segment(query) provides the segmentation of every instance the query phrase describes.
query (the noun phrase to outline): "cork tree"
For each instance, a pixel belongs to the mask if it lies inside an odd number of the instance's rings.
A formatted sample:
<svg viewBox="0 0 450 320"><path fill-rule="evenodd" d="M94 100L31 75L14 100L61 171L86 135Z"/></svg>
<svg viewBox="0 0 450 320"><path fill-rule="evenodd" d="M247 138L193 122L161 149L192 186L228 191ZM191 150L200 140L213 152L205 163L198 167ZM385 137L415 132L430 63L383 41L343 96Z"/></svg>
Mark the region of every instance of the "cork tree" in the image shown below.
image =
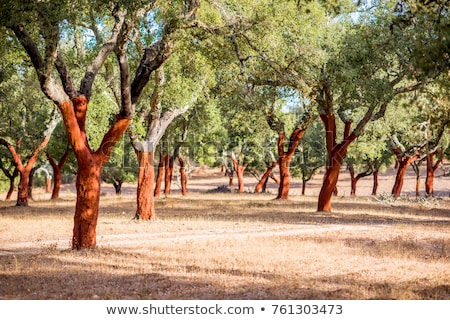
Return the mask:
<svg viewBox="0 0 450 320"><path fill-rule="evenodd" d="M77 192L72 243L72 249L83 249L95 247L100 193L100 176L103 165L107 162L116 143L127 129L134 115L134 110L151 75L171 54L174 45L169 36L175 29L179 20L178 15L170 15L174 20L168 20L160 39L146 46L132 80L127 48L128 42L133 30L139 27L138 20L148 18L147 14L156 7L156 2L144 3L138 2L124 6L101 1L91 3L87 6L80 3L78 7L57 0L43 3L16 5L10 3L2 4L2 18L1 22L20 43L28 56L35 70L42 91L58 108L65 124L69 143L77 160L78 167L76 183ZM115 55L117 67L120 71L120 105L109 129L104 135L100 145L95 147L91 146L87 138L86 129L86 118L93 92L93 86L97 75L110 55ZM77 22L92 16L96 17L108 31L109 35L104 42L93 45L83 73L74 69L72 74L61 47L60 43L69 33L62 33L61 29L69 24L74 30L77 26ZM198 1L188 1L170 10L180 10L187 15L195 14ZM80 84L77 88L73 78L79 76ZM54 78L57 72L59 79Z"/></svg>

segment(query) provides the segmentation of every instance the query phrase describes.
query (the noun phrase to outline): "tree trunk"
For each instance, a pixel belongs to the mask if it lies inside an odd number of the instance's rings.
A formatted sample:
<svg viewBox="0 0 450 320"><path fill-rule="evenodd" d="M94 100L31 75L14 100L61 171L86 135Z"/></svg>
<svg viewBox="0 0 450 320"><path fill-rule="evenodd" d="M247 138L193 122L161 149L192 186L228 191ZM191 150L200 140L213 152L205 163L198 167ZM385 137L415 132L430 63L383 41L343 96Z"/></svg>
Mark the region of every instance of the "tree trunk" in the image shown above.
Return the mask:
<svg viewBox="0 0 450 320"><path fill-rule="evenodd" d="M20 180L18 186L18 195L17 199L16 206L28 206L29 190L29 179L31 171L31 168L25 167L20 173Z"/></svg>
<svg viewBox="0 0 450 320"><path fill-rule="evenodd" d="M229 184L228 184L230 192L234 192L234 186L233 182L234 172L232 169L230 170L227 169L226 172L227 177L228 175L229 180Z"/></svg>
<svg viewBox="0 0 450 320"><path fill-rule="evenodd" d="M418 159L418 155L411 157L405 155L401 158L403 159L398 160L398 167L395 181L394 185L392 189L392 195L398 198L401 194L404 178L407 169L411 163Z"/></svg>
<svg viewBox="0 0 450 320"><path fill-rule="evenodd" d="M15 185L15 179L19 174L19 170L16 168L14 168L13 174L12 174L8 176L9 182L9 188L6 196L6 200L11 200L12 195L14 191Z"/></svg>
<svg viewBox="0 0 450 320"><path fill-rule="evenodd" d="M355 196L356 194L356 189L358 181L362 178L368 176L372 174L372 171L368 171L362 172L355 176L355 173L353 168L351 167L353 166L349 166L349 168L351 179L351 196Z"/></svg>
<svg viewBox="0 0 450 320"><path fill-rule="evenodd" d="M427 175L425 183L425 187L427 196L432 196L434 193L434 182L435 170L427 170Z"/></svg>
<svg viewBox="0 0 450 320"><path fill-rule="evenodd" d="M417 176L416 179L416 197L420 197L420 176Z"/></svg>
<svg viewBox="0 0 450 320"><path fill-rule="evenodd" d="M164 169L167 155L160 153L160 159L158 164L158 168L155 187L154 193L154 197L158 198L161 194L161 189L164 172Z"/></svg>
<svg viewBox="0 0 450 320"><path fill-rule="evenodd" d="M240 165L238 165L235 169L238 181L238 189L239 193L243 193L245 191L244 186L244 171L246 166Z"/></svg>
<svg viewBox="0 0 450 320"><path fill-rule="evenodd" d="M51 200L55 200L59 198L59 196L62 180L62 169L69 156L70 152L68 148L61 158L58 164L56 162L51 155L47 152L46 155L49 162L51 166L53 171L54 181L52 193L51 198Z"/></svg>
<svg viewBox="0 0 450 320"><path fill-rule="evenodd" d="M121 195L121 189L123 182L122 180L113 180L113 185L115 190L115 194L117 195Z"/></svg>
<svg viewBox="0 0 450 320"><path fill-rule="evenodd" d="M165 179L164 194L166 195L170 195L171 183L172 179L173 161L171 161L171 157L168 155L167 154L165 161Z"/></svg>
<svg viewBox="0 0 450 320"><path fill-rule="evenodd" d="M180 166L180 180L182 191L182 195L185 196L187 195L187 179L185 171L184 162L185 161L181 158L183 157L178 157L179 162Z"/></svg>
<svg viewBox="0 0 450 320"><path fill-rule="evenodd" d="M78 167L76 183L77 194L77 198L74 219L74 224L72 242L72 248L77 250L96 247L96 228L97 224L100 195L100 178L102 166L100 162L91 159L91 161L78 161Z"/></svg>
<svg viewBox="0 0 450 320"><path fill-rule="evenodd" d="M267 165L267 168L265 172L256 186L254 192L257 193L261 192L261 188L262 189L264 190L263 192L265 192L265 186L266 186L269 178L274 168L275 168L277 164L278 163L274 161L271 165Z"/></svg>
<svg viewBox="0 0 450 320"><path fill-rule="evenodd" d="M267 177L264 182L261 189L262 189L261 192L265 193L267 189L267 185L269 180L269 177ZM255 191L256 193L256 190Z"/></svg>
<svg viewBox="0 0 450 320"><path fill-rule="evenodd" d="M349 134L351 122L345 122L344 138L342 142L336 145L336 126L334 114L325 114L320 116L325 128L327 150L328 156L327 164L322 186L319 194L318 203L318 211L331 212L331 201L333 194L337 194L337 185L341 164L345 158L348 147L356 138L355 134Z"/></svg>
<svg viewBox="0 0 450 320"><path fill-rule="evenodd" d="M278 138L278 163L280 174L280 178L277 199L288 199L289 195L290 187L290 164L296 150L303 136L306 131L306 127L302 128L295 128L290 137L289 142L288 149L286 152L284 149L285 133L280 131Z"/></svg>
<svg viewBox="0 0 450 320"><path fill-rule="evenodd" d="M245 191L244 186L244 172L247 166L247 164L240 164L235 155L233 154L235 153L231 153L230 156L231 159L233 163L234 170L236 173L236 174L238 181L238 189L239 193L243 193Z"/></svg>
<svg viewBox="0 0 450 320"><path fill-rule="evenodd" d="M351 196L356 196L356 189L357 183L359 180L359 178L355 177L357 178L352 179L351 184Z"/></svg>
<svg viewBox="0 0 450 320"><path fill-rule="evenodd" d="M51 177L49 176L47 176L46 179L46 190L45 188L46 192L45 190L46 193L51 193L52 189L51 187L52 183Z"/></svg>
<svg viewBox="0 0 450 320"><path fill-rule="evenodd" d="M305 195L306 187L307 180L306 179L302 179L302 188L301 195L303 196Z"/></svg>
<svg viewBox="0 0 450 320"><path fill-rule="evenodd" d="M278 192L277 199L288 199L290 188L290 170L289 166L290 162L285 155L279 157L278 166L279 164L280 178L280 182Z"/></svg>
<svg viewBox="0 0 450 320"><path fill-rule="evenodd" d="M155 212L154 201L154 152L138 152L139 170L137 192L137 208L135 218L145 220L151 220L156 218Z"/></svg>
<svg viewBox="0 0 450 320"><path fill-rule="evenodd" d="M433 159L437 152L433 152L426 157L427 165L427 175L425 183L425 187L427 196L432 196L434 192L434 179L435 173L443 159L443 155L439 158L435 164L433 164Z"/></svg>
<svg viewBox="0 0 450 320"><path fill-rule="evenodd" d="M406 170L409 165L406 160L404 161L398 162L397 171L395 182L392 191L392 195L396 196L396 197L400 196L403 184L404 176L406 172Z"/></svg>
<svg viewBox="0 0 450 320"><path fill-rule="evenodd" d="M377 191L379 183L379 170L377 169L375 169L373 173L373 184L372 195L376 196L377 195Z"/></svg>
<svg viewBox="0 0 450 320"><path fill-rule="evenodd" d="M61 168L56 169L58 170L53 169L54 177L54 181L52 193L51 198L53 200L59 199L60 190L62 182L62 172Z"/></svg>
<svg viewBox="0 0 450 320"><path fill-rule="evenodd" d="M318 203L318 211L322 211L331 212L331 200L332 196L336 191L336 186L339 176L341 166L341 162L338 160L340 156L334 156L332 153L332 159L336 159L333 161L331 161L331 166L327 166L322 186L319 194Z"/></svg>
<svg viewBox="0 0 450 320"><path fill-rule="evenodd" d="M351 192L350 194L351 196L355 196L356 190L356 183L357 183L353 166L349 165L348 168L348 169L350 173L351 188Z"/></svg>
<svg viewBox="0 0 450 320"><path fill-rule="evenodd" d="M36 169L34 168L32 168L29 174L28 181L28 198L33 199L33 189L34 179L34 175L36 171Z"/></svg>

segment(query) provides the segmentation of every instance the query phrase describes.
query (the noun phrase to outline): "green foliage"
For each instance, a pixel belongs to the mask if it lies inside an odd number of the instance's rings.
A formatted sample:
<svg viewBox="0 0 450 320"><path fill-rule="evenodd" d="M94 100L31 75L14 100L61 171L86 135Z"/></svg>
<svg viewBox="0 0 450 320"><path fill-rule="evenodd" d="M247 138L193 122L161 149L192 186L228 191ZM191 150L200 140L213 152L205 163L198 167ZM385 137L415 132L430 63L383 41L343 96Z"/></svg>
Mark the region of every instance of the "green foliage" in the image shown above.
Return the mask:
<svg viewBox="0 0 450 320"><path fill-rule="evenodd" d="M324 140L324 130L323 125L320 121L315 121L307 129L292 160L290 169L293 176L301 177L303 181L309 181L326 162L327 153Z"/></svg>
<svg viewBox="0 0 450 320"><path fill-rule="evenodd" d="M56 111L55 107L47 100L41 91L33 69L24 58L24 54L14 39L6 37L0 40L0 50L3 57L0 62L0 136L16 147L18 152L26 159L44 139L44 133L47 128L48 123Z"/></svg>
<svg viewBox="0 0 450 320"><path fill-rule="evenodd" d="M389 166L393 164L395 160L390 143L390 134L392 130L389 123L384 120L380 120L380 121L369 123L363 134L359 137L355 143L349 146L345 162L354 168L356 172L379 170L383 173Z"/></svg>

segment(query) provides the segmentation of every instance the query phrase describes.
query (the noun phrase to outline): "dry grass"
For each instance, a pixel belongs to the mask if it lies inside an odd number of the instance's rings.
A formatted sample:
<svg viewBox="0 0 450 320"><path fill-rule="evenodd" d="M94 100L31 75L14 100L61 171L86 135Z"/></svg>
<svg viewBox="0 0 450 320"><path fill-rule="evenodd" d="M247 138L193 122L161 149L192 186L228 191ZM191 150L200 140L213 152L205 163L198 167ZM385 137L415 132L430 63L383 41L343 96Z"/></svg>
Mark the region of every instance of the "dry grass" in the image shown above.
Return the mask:
<svg viewBox="0 0 450 320"><path fill-rule="evenodd" d="M4 299L450 299L450 201L443 199L426 205L405 200L390 204L380 203L369 197L335 199L333 214L315 213L316 197L295 197L288 201L273 201L270 195L194 194L184 198L175 196L157 201L158 220L151 222L137 222L132 220L135 208L133 196L103 197L98 228L98 249L76 252L69 249L74 201L36 202L29 208L14 208L11 202L0 204L0 297Z"/></svg>

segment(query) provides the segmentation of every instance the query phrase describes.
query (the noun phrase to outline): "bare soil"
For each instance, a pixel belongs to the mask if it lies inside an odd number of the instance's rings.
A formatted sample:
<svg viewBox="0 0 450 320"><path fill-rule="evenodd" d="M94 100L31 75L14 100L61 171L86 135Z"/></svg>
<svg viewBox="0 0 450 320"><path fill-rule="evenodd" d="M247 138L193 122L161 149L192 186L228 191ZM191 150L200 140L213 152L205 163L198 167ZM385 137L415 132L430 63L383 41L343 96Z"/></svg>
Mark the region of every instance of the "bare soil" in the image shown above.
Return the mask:
<svg viewBox="0 0 450 320"><path fill-rule="evenodd" d="M299 196L300 182L294 179L290 201L274 201L275 184L269 185L269 194L255 194L251 192L257 180L246 176L247 193L243 194L216 192L228 185L228 179L215 169L201 168L193 173L188 185L189 196L183 198L175 181L171 195L156 200L157 220L149 222L132 220L136 206L134 198L135 186L131 184L124 185L122 196L115 196L112 186L103 185L96 249L77 252L70 249L75 193L72 185L63 186L61 200L49 201L49 195L36 187L34 199L27 208L14 207L14 201L0 202L0 298L5 299L450 299L450 177L436 176L437 198L415 198L415 176L411 173L405 182L404 197L394 200L387 195L393 183L392 171L382 175L379 198L371 196L371 179L361 179L356 197L349 197L349 181L342 172L338 196L333 198L333 213L317 213L315 208L322 175L317 175L308 185L306 196Z"/></svg>

